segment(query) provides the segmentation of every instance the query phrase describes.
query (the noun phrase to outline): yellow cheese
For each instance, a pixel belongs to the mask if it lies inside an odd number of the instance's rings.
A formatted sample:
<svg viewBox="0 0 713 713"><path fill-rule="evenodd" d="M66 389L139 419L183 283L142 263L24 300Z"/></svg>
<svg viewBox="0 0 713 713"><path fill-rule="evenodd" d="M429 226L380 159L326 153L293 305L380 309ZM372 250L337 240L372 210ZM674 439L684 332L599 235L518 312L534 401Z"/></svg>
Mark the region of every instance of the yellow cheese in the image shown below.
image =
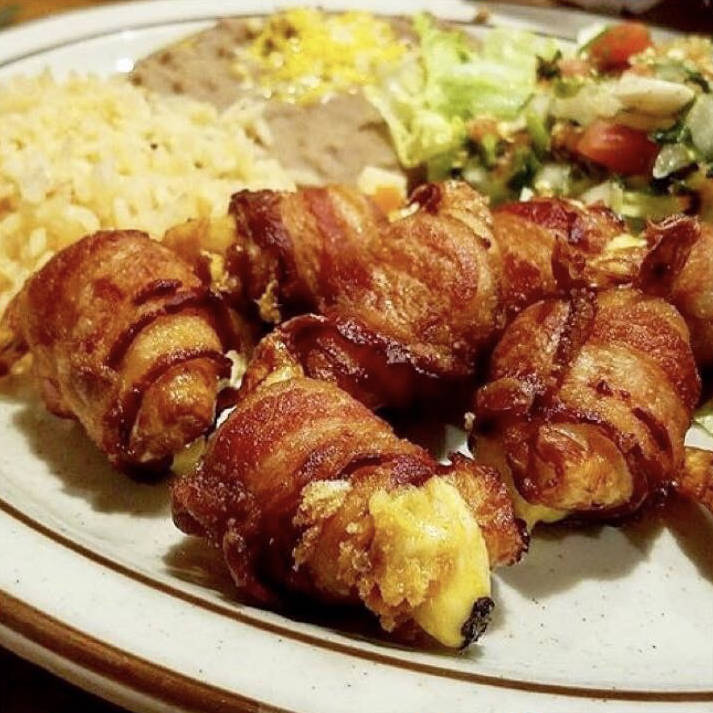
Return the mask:
<svg viewBox="0 0 713 713"><path fill-rule="evenodd" d="M510 490L510 493L517 516L525 522L528 530L530 532L537 523L553 523L562 520L570 514L568 511L560 510L548 507L543 505L531 503L523 498L513 486Z"/></svg>
<svg viewBox="0 0 713 713"><path fill-rule="evenodd" d="M478 436L474 450L479 461L497 469L508 489L517 517L524 521L528 531L532 531L533 527L539 522L552 523L562 520L569 515L568 511L556 509L539 504L529 502L520 494L515 485L511 470L503 453L501 445L497 439Z"/></svg>
<svg viewBox="0 0 713 713"><path fill-rule="evenodd" d="M384 67L397 61L406 51L406 43L397 39L389 24L365 12L350 12L330 14L311 8L294 8L271 16L248 50L248 59L259 64L261 84L270 95L281 99L306 103L317 100L329 93L344 91L376 82L377 75ZM240 68L246 59L239 53L236 65Z"/></svg>
<svg viewBox="0 0 713 713"><path fill-rule="evenodd" d="M647 242L645 238L627 233L621 233L610 240L605 247L605 252L608 254L613 254L618 251L625 250L643 248L647 247Z"/></svg>
<svg viewBox="0 0 713 713"><path fill-rule="evenodd" d="M457 647L467 643L464 631L477 602L490 596L490 570L488 553L482 533L473 515L457 489L440 478L434 477L421 487L408 486L392 492L378 491L369 500L369 509L374 525L372 559L380 570L376 578L383 600L394 605L405 600L413 607L411 616L418 625L435 639L446 646Z"/></svg>
<svg viewBox="0 0 713 713"><path fill-rule="evenodd" d="M205 437L201 437L188 444L185 448L174 455L171 469L173 473L179 476L185 476L195 471L206 449L206 441Z"/></svg>

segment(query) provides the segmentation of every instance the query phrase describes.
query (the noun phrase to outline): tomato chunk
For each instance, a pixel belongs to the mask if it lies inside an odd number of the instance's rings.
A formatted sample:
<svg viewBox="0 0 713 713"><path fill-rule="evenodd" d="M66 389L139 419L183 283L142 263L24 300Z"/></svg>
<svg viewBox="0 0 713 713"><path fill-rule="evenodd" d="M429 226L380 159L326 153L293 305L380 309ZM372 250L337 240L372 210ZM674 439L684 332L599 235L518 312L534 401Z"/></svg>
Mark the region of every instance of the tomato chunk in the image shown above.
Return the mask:
<svg viewBox="0 0 713 713"><path fill-rule="evenodd" d="M650 140L645 132L621 125L604 121L596 121L586 128L577 144L576 150L580 155L617 173L625 175L636 175L650 173L659 149L658 145Z"/></svg>
<svg viewBox="0 0 713 713"><path fill-rule="evenodd" d="M599 70L604 71L622 70L628 66L630 57L644 50L652 44L650 32L644 24L636 22L626 22L611 27L593 40L589 48L590 58Z"/></svg>

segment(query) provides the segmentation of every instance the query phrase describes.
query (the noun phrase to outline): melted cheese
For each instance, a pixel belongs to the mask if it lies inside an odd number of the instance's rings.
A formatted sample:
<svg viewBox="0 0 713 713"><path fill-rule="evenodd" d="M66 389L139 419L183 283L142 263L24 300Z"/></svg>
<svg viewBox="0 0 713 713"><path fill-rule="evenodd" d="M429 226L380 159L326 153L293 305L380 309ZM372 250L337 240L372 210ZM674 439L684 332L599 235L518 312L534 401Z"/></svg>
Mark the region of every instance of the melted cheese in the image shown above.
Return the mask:
<svg viewBox="0 0 713 713"><path fill-rule="evenodd" d="M330 14L312 8L295 8L271 16L248 50L250 61L259 63L261 84L270 95L281 99L306 103L317 100L327 94L375 83L384 65L392 64L401 58L406 49L406 43L397 39L389 24L365 12L350 12ZM246 59L239 56L236 71L243 67Z"/></svg>
<svg viewBox="0 0 713 713"><path fill-rule="evenodd" d="M526 523L528 531L531 531L535 525L540 522L547 523L552 523L560 521L570 514L568 511L560 510L548 507L543 505L531 503L523 498L513 486L510 491L517 516Z"/></svg>
<svg viewBox="0 0 713 713"><path fill-rule="evenodd" d="M528 531L531 531L538 522L551 523L559 521L570 515L568 511L556 509L543 505L532 503L523 498L515 486L511 470L504 456L499 442L495 439L479 436L476 442L475 452L480 461L495 468L500 474L511 498L517 517L525 522Z"/></svg>
<svg viewBox="0 0 713 713"><path fill-rule="evenodd" d="M385 601L407 600L413 607L411 616L420 627L438 641L447 646L458 647L464 643L463 629L477 601L490 595L490 571L488 553L481 531L470 510L457 489L440 478L434 477L420 488L410 486L392 492L378 491L369 500L369 509L374 525L372 557L380 569L377 581Z"/></svg>
<svg viewBox="0 0 713 713"><path fill-rule="evenodd" d="M639 249L647 247L647 242L645 238L627 233L621 233L610 240L605 247L605 252L609 256L614 254L619 251L634 249Z"/></svg>
<svg viewBox="0 0 713 713"><path fill-rule="evenodd" d="M200 437L189 444L182 450L175 454L172 463L171 469L173 473L179 476L185 476L195 472L206 449L206 437Z"/></svg>

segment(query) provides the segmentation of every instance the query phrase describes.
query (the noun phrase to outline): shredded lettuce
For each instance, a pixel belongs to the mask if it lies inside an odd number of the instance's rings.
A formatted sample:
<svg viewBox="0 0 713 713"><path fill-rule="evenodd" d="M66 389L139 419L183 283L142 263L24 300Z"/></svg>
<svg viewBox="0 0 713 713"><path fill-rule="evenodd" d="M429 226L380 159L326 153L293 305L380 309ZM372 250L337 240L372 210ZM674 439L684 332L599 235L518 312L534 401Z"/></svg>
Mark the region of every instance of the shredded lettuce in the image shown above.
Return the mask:
<svg viewBox="0 0 713 713"><path fill-rule="evenodd" d="M691 139L694 146L704 159L713 159L713 95L709 94L701 94L696 100L687 116L685 124L690 132Z"/></svg>
<svg viewBox="0 0 713 713"><path fill-rule="evenodd" d="M664 178L691 165L695 162L695 156L691 150L683 144L666 144L661 148L655 162L653 169L653 177L656 179Z"/></svg>
<svg viewBox="0 0 713 713"><path fill-rule="evenodd" d="M382 115L389 128L400 160L405 167L412 167L435 160L440 156L457 150L466 141L466 124L469 119L484 116L499 120L514 120L536 89L538 57L554 56L558 48L554 40L540 38L529 33L510 29L497 29L490 32L479 47L474 47L462 32L439 28L430 16L422 14L414 17L414 29L420 41L418 51L404 62L395 73L385 78L381 86L366 88L367 97Z"/></svg>
<svg viewBox="0 0 713 713"><path fill-rule="evenodd" d="M459 116L448 116L430 106L425 97L425 72L415 58L411 58L399 68L399 73L391 77L380 87L366 87L365 92L366 96L380 113L389 128L399 160L404 167L412 168L457 148L465 142L466 134L465 123Z"/></svg>
<svg viewBox="0 0 713 713"><path fill-rule="evenodd" d="M616 181L610 180L596 186L584 192L580 197L582 201L589 204L601 202L617 213L633 221L660 220L671 215L685 211L688 206L689 198L684 195L656 194L644 191L627 190Z"/></svg>
<svg viewBox="0 0 713 713"><path fill-rule="evenodd" d="M386 121L400 162L406 169L424 165L429 181L458 175L489 197L492 203L535 195L564 195L590 202L602 201L627 219L633 230L648 220L657 220L692 207L692 194L699 195L702 215L713 215L713 95L697 74L696 63L651 54L647 62L663 68L651 77L630 71L618 77L598 74L584 67L580 76L570 76L559 59L570 51L554 42L514 28L491 29L479 43L460 31L438 25L427 13L413 18L413 29L418 41L397 67L381 77L379 84L365 88L366 95ZM576 144L578 131L600 118L648 132L660 146L652 176L613 177L603 169L578 160ZM580 49L598 33L599 28L580 38Z"/></svg>
<svg viewBox="0 0 713 713"><path fill-rule="evenodd" d="M709 400L699 407L694 414L693 418L694 422L707 432L709 435L713 436L713 400Z"/></svg>

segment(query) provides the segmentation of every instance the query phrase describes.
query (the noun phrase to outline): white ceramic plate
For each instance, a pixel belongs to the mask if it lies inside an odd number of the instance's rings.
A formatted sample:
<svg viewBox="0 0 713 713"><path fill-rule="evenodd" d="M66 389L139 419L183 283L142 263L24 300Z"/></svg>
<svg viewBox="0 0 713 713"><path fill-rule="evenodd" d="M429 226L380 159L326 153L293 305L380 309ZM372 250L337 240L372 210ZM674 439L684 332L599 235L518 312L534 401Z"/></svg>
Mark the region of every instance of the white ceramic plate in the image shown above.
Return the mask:
<svg viewBox="0 0 713 713"><path fill-rule="evenodd" d="M112 471L77 426L50 417L22 383L3 384L0 407L0 643L84 687L136 711L290 711L296 713L460 713L641 711L710 711L713 704L713 522L698 509L681 504L625 527L551 532L536 537L525 563L496 575L497 614L483 641L462 655L407 650L338 628L334 621L306 622L238 604L219 560L202 543L185 538L170 524L166 485L139 485ZM215 0L155 0L67 14L0 33L0 76L20 72L88 70L101 73L130 70L135 59L224 15L272 11L274 3ZM495 11L493 21L569 38L593 19L585 14L508 8ZM395 13L427 8L447 18L468 21L475 6L461 2L323 2L329 8L358 7Z"/></svg>

